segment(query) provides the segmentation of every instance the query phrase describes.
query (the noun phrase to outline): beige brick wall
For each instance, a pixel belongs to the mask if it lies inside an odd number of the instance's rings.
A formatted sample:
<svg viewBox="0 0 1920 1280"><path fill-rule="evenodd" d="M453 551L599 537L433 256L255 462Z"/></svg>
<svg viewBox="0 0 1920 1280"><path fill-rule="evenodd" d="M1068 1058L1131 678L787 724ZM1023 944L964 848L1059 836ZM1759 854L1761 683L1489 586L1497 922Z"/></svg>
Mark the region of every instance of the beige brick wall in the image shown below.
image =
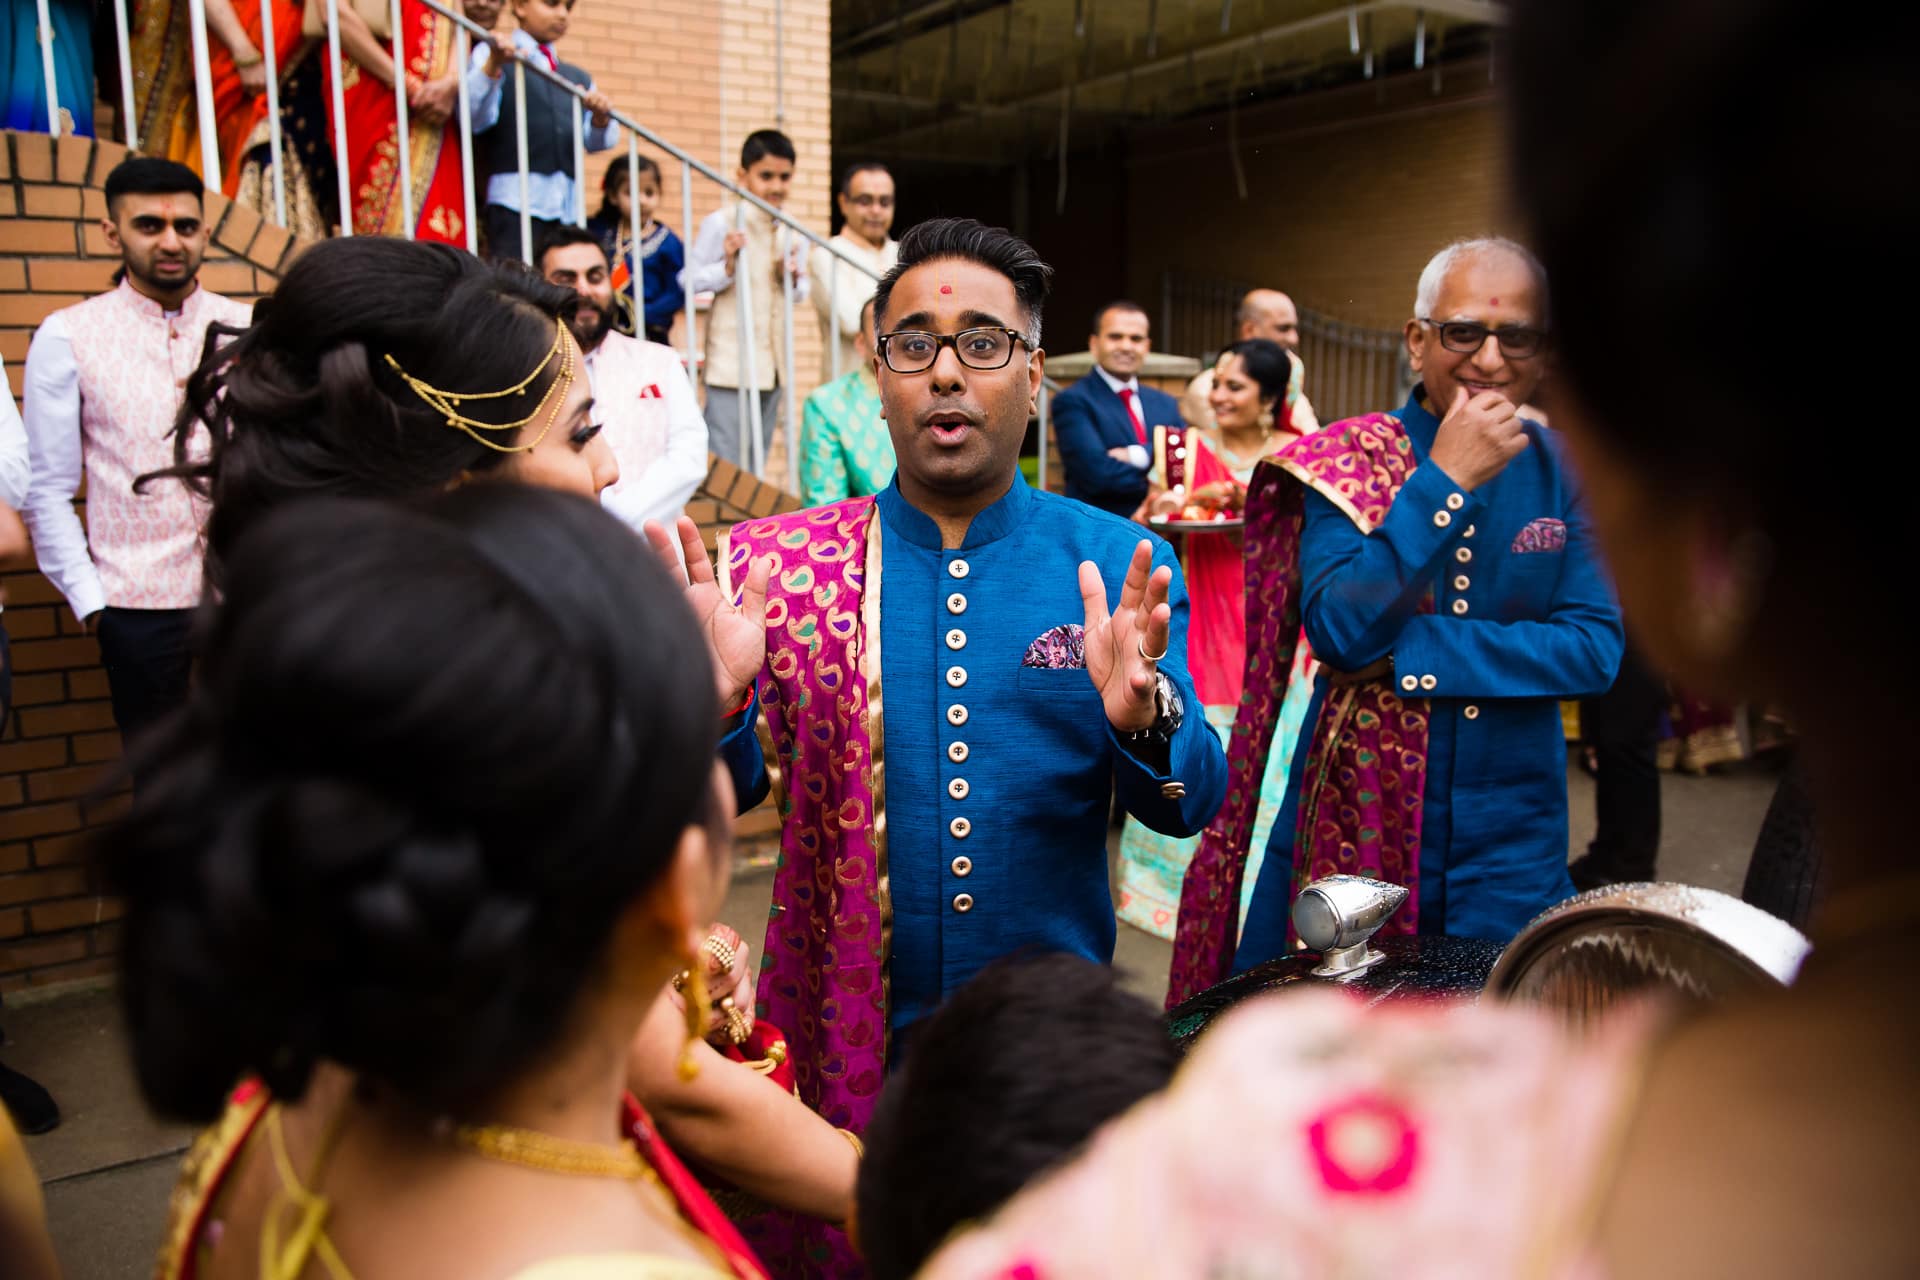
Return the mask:
<svg viewBox="0 0 1920 1280"><path fill-rule="evenodd" d="M1156 306L1162 273L1170 268L1285 288L1301 304L1346 321L1379 328L1398 328L1408 317L1419 272L1431 254L1452 238L1514 229L1502 202L1504 157L1499 115L1484 63L1449 69L1436 95L1431 74L1409 74L1378 83L1292 99L1240 114L1236 125L1249 195L1239 199L1223 116L1215 115L1136 135L1129 160L1129 279L1144 303Z"/></svg>
<svg viewBox="0 0 1920 1280"><path fill-rule="evenodd" d="M788 210L822 236L829 230L834 167L830 148L830 0L783 0L784 60L776 43L774 0L580 0L565 51L568 58L589 70L622 110L731 179L737 170L740 144L755 128L780 127L794 139L798 156L796 179ZM818 324L810 304L800 303L796 328L796 380L803 394L823 379ZM663 164L662 218L687 241L693 233L682 217L681 166L643 141L641 150ZM694 224L721 203L721 188L697 175L693 187ZM615 151L588 158L589 208L597 208L599 182L607 164L625 149L624 139ZM770 460L769 477L783 476L784 450Z"/></svg>

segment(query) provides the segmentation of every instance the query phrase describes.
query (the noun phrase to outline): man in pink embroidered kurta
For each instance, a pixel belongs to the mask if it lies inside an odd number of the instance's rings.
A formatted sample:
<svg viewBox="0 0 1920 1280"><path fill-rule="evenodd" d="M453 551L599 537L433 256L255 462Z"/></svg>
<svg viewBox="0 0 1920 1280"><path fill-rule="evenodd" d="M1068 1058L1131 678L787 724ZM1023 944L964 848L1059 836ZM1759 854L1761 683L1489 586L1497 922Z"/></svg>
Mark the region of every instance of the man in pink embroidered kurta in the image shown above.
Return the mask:
<svg viewBox="0 0 1920 1280"><path fill-rule="evenodd" d="M249 323L250 307L203 289L196 280L211 232L203 217L200 178L182 164L137 156L116 167L105 183L108 211L101 228L123 263L115 289L50 315L33 337L26 364L24 410L33 469L24 511L40 568L99 642L117 724L128 739L181 703L188 686L188 620L202 593L202 530L208 506L179 479L161 478L136 488L139 477L175 465L174 428L187 379L197 365L214 323L239 328ZM72 503L85 478L87 499L84 529ZM198 456L205 435L197 430L188 451Z"/></svg>

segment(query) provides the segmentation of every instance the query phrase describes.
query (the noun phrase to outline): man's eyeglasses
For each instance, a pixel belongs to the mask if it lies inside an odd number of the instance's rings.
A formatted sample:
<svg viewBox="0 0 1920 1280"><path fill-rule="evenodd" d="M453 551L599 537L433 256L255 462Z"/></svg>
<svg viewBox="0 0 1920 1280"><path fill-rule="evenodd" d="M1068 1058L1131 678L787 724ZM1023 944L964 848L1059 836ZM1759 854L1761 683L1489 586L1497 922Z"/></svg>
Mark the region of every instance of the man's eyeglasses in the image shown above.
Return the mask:
<svg viewBox="0 0 1920 1280"><path fill-rule="evenodd" d="M960 362L966 367L981 371L999 370L1009 365L1016 342L1032 348L1032 343L1015 329L981 326L947 336L919 331L900 331L879 336L877 343L882 360L891 371L898 374L911 374L928 370L936 361L942 348L951 346Z"/></svg>
<svg viewBox="0 0 1920 1280"><path fill-rule="evenodd" d="M1498 340L1502 352L1510 358L1525 359L1539 354L1546 344L1547 335L1544 330L1525 326L1505 326L1493 329L1477 322L1457 321L1438 322L1423 317L1419 322L1437 330L1443 347L1456 353L1471 354L1481 349L1490 334Z"/></svg>
<svg viewBox="0 0 1920 1280"><path fill-rule="evenodd" d="M874 208L889 209L894 207L895 201L894 196L877 196L870 193L845 197L851 203L862 208Z"/></svg>

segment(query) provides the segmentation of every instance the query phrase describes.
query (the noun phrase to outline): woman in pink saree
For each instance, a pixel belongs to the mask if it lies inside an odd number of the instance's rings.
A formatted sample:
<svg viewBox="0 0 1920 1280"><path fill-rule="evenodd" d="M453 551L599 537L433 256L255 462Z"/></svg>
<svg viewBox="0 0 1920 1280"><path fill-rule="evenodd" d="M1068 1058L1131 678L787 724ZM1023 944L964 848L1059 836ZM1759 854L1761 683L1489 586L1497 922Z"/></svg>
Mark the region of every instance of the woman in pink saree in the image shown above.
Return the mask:
<svg viewBox="0 0 1920 1280"><path fill-rule="evenodd" d="M1254 467L1303 437L1293 426L1294 408L1300 397L1303 365L1279 345L1259 338L1230 345L1218 359L1209 402L1216 423L1211 429L1156 427L1149 496L1134 517L1153 529L1163 520L1235 519L1241 516ZM1191 604L1188 659L1204 714L1225 738L1240 702L1246 657L1245 551L1238 527L1187 533L1184 559ZM1122 835L1119 919L1163 939L1172 939L1184 875L1200 839L1162 836L1129 818ZM1300 693L1287 701L1264 776L1252 849L1254 859L1264 852L1266 834L1283 800L1293 749L1311 694L1314 659L1303 642L1296 651L1293 688Z"/></svg>

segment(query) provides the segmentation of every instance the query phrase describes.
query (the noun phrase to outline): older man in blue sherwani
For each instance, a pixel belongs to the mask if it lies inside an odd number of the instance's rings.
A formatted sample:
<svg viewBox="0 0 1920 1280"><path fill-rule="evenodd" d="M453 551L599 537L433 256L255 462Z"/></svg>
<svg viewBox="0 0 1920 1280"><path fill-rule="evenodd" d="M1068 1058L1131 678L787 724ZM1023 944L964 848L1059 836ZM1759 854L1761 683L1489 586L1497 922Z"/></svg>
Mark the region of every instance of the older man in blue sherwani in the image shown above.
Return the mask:
<svg viewBox="0 0 1920 1280"><path fill-rule="evenodd" d="M1509 940L1533 915L1574 892L1568 873L1567 792L1559 700L1604 693L1614 678L1624 647L1619 614L1558 441L1518 411L1539 386L1545 350L1546 281L1533 255L1509 240L1485 239L1449 245L1424 270L1405 341L1419 384L1398 414L1417 460L1380 525L1368 535L1319 491L1306 493L1301 556L1303 628L1324 669L1306 724L1314 725L1330 684L1387 678L1405 698L1426 698L1431 710L1418 867L1420 931ZM1240 970L1284 952L1294 836L1307 751L1302 749L1258 879L1234 966Z"/></svg>

